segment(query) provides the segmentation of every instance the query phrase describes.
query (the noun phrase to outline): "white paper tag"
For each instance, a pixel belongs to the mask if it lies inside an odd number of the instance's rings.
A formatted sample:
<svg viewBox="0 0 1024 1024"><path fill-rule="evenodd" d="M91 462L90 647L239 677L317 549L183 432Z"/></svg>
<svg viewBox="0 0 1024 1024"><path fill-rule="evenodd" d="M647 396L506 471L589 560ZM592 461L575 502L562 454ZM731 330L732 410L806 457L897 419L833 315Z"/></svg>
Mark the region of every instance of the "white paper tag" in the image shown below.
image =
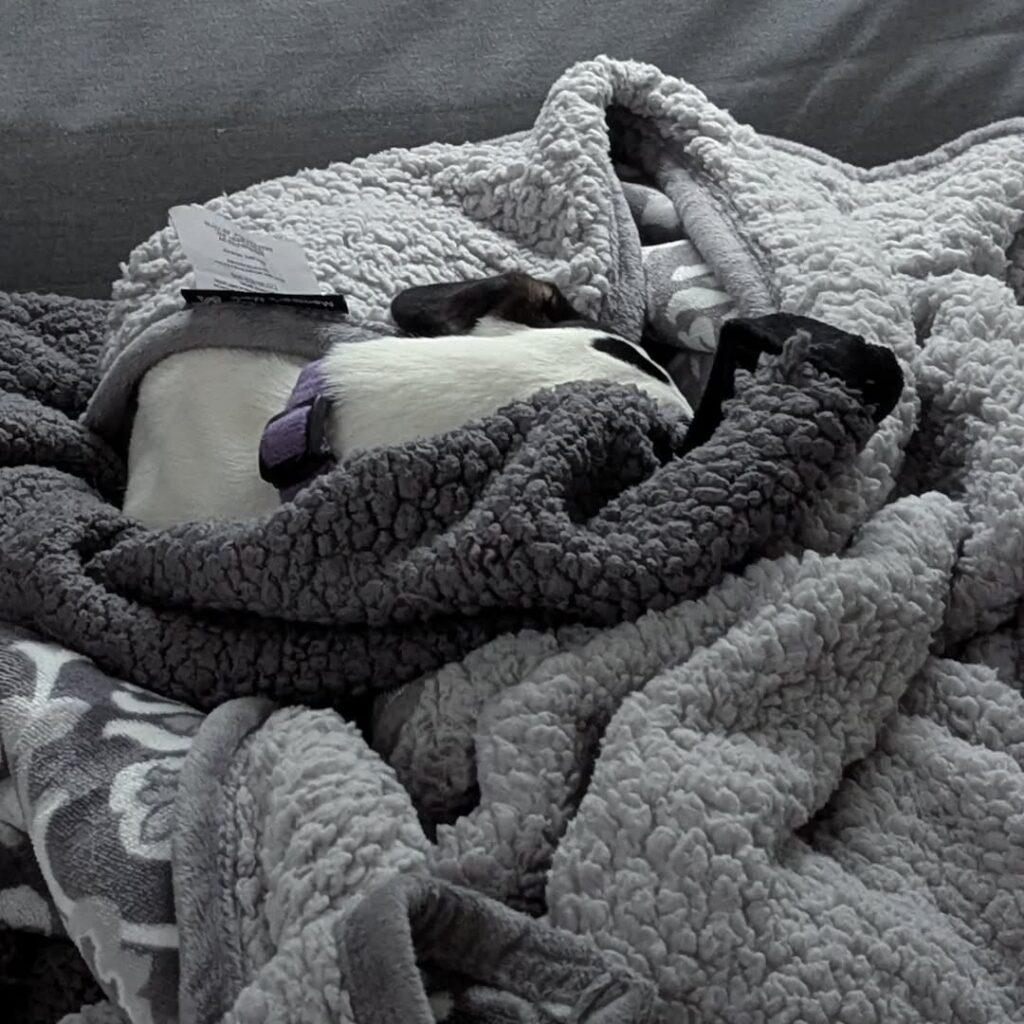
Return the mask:
<svg viewBox="0 0 1024 1024"><path fill-rule="evenodd" d="M291 294L319 294L319 287L301 246L291 240L279 239L267 234L239 229L233 222L198 205L182 205L170 209L169 217L186 255L194 268L196 288Z"/></svg>

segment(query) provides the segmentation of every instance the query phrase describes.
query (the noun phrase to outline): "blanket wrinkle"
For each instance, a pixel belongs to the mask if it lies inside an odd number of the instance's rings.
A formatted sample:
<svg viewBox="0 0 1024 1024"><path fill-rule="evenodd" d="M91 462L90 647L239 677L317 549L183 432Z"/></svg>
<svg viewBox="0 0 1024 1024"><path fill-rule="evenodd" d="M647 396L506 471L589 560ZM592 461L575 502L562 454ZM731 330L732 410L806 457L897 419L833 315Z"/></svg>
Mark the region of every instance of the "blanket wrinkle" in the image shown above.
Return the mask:
<svg viewBox="0 0 1024 1024"><path fill-rule="evenodd" d="M189 754L188 769L195 781L183 799L183 825L189 840L188 862L191 874L206 881L202 890L177 893L181 911L193 925L181 954L195 968L189 975L189 1006L194 1020L277 1019L272 1010L283 986L305 985L301 963L321 977L321 987L301 996L322 1015L302 1019L328 1019L341 1011L346 981L330 930L368 888L396 873L423 871L427 846L406 795L378 759L366 749L355 727L330 712L287 707L267 714L268 706L243 700L226 703L205 721ZM224 943L232 950L231 956L213 958L223 971L218 985L208 984L203 954ZM212 899L220 908L219 919L203 912L202 898ZM308 947L312 936L319 936L316 954Z"/></svg>
<svg viewBox="0 0 1024 1024"><path fill-rule="evenodd" d="M809 580L796 588L798 618L780 619L768 608L756 616L770 632L753 633L751 647L730 647L728 638L701 650L681 669L658 677L625 701L609 728L588 794L554 856L548 882L549 916L555 923L592 932L601 945L628 955L636 968L646 947L655 955L664 998L712 1011L712 976L734 975L751 956L761 959L757 970L745 967L742 1004L786 987L786 978L811 980L814 968L801 951L839 942L864 951L905 918L901 903L863 891L862 881L813 861L821 855L793 835L829 801L828 822L835 821L837 799L851 783L843 772L848 765L879 756L878 734L889 735L897 702L927 659L930 637L940 624L961 520L954 505L936 497L903 501L886 511L902 523L903 549L895 558L869 538L866 553L838 561L833 579ZM936 990L913 993L924 1015L954 992L935 967L956 963L941 914L910 940L884 976L913 956L935 977ZM592 882L621 870L633 877L614 900L604 901ZM653 947L636 941L647 931L652 901L666 910ZM770 916L736 914L752 902L766 901ZM766 694L759 701L737 700L736 691L748 692L752 684ZM902 987L896 979L879 975L876 991ZM896 636L886 627L895 618L903 626ZM671 831L670 821L687 824L683 832ZM842 921L849 912L857 914L857 926ZM838 736L839 747L822 742Z"/></svg>
<svg viewBox="0 0 1024 1024"><path fill-rule="evenodd" d="M971 636L990 631L1010 617L1024 587L1024 521L1021 510L1024 482L1014 467L1024 455L1024 312L1005 283L992 276L981 277L958 270L942 277L914 283L915 293L932 309L929 343L915 359L926 420L908 451L908 488L938 488L962 501L972 524L955 571L956 577L945 631L946 645L956 645Z"/></svg>
<svg viewBox="0 0 1024 1024"><path fill-rule="evenodd" d="M0 342L7 351L17 350L21 357L15 362L6 362L0 370L0 390L32 400L73 417L82 413L100 377L95 338L103 331L109 311L107 302L100 300L79 300L50 295L16 295L1 293L0 298Z"/></svg>
<svg viewBox="0 0 1024 1024"><path fill-rule="evenodd" d="M476 893L447 886L440 881L398 877L373 891L352 910L345 942L350 965L363 961L365 969L353 972L352 1002L358 1018L367 1022L403 1019L429 1024L431 1019L421 990L417 1015L401 1017L401 1008L412 1005L412 999L403 990L415 981L417 964L428 972L439 969L453 987L455 1019L459 1019L467 988L473 1001L481 1001L492 974L501 982L493 988L492 999L500 993L502 1007L512 1020L567 1019L586 1024L612 1024L619 1021L645 1021L653 1019L654 989L629 971L607 967L590 944L571 935L541 926ZM402 926L382 929L379 923L391 919ZM379 965L391 961L395 964L381 977Z"/></svg>
<svg viewBox="0 0 1024 1024"><path fill-rule="evenodd" d="M175 892L183 933L182 1019L190 1021L351 1020L366 1024L402 1019L430 1021L427 996L438 974L456 1008L481 997L520 1008L533 1021L531 1008L551 1004L574 1008L581 1023L647 1024L654 1007L654 988L631 971L609 966L589 942L532 920L479 895L426 876L427 843L409 799L392 772L366 745L356 728L332 712L297 707L274 710L265 702L244 698L224 704L205 719L189 749L180 779L175 857L183 887Z"/></svg>
<svg viewBox="0 0 1024 1024"><path fill-rule="evenodd" d="M769 680L771 659L787 661L796 675L811 674L814 662L852 653L865 657L829 619L820 617L819 602L833 615L853 616L841 606L844 590L860 603L859 644L868 645L868 626L879 629L887 614L898 616L926 645L942 616L953 556L964 524L955 504L936 496L922 506L921 499L907 499L867 526L861 539L843 556L824 559L812 552L789 564L788 579L772 578L769 590L753 570L741 585L731 578L703 598L595 638L577 649L550 655L471 723L480 806L451 825L439 825L433 859L435 870L445 877L534 910L543 909L545 882L552 854L579 807L578 782L596 756L601 733L628 695L663 678L676 679L677 666L698 665L727 679L738 678L735 691L708 683L699 695L713 703L703 712L744 733L753 728L732 723L747 701L757 710L766 702L777 712L779 697L753 699L746 674L754 664ZM822 782L826 794L844 765L857 758L875 734L866 728L872 719L880 725L899 697L869 690L861 715L852 699L827 695L833 718L847 713L862 731L853 752L842 753L835 721L828 728L829 750L839 767ZM431 739L419 739L403 768L408 777L414 775L421 750L430 758ZM871 649L874 658L891 659L891 670L912 653L903 640L900 650ZM792 603L784 634L758 632L758 621L769 624ZM722 593L738 596L732 617L722 620ZM742 626L745 646L733 650L729 637ZM648 638L667 632L672 641L657 649ZM887 607L887 589L899 583L897 604ZM808 712L807 694L796 690L802 711ZM674 682L673 704L685 701ZM834 578L829 592L816 581ZM795 755L795 737L787 732L787 742ZM769 683L782 689L786 675ZM890 685L897 685L901 676L895 670ZM914 622L927 611L923 625ZM690 704L692 715L703 709Z"/></svg>
<svg viewBox="0 0 1024 1024"><path fill-rule="evenodd" d="M957 654L966 663L986 666L994 671L1000 682L1024 693L1024 645L1024 604L1018 604L1010 618L993 631L973 638L959 647Z"/></svg>

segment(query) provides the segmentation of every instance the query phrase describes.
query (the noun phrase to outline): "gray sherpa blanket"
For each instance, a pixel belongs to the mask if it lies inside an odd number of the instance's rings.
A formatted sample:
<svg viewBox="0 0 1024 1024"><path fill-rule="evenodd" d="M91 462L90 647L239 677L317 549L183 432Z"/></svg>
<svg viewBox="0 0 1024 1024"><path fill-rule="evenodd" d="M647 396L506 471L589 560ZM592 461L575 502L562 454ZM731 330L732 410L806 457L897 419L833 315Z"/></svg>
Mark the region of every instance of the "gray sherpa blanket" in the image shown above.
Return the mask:
<svg viewBox="0 0 1024 1024"><path fill-rule="evenodd" d="M138 247L124 267L105 348L79 324L65 333L48 302L9 302L0 355L0 614L32 632L5 634L0 700L8 827L28 837L42 870L17 888L38 927L65 928L111 1000L78 1019L125 1011L132 1019L429 1021L429 1007L453 1020L1018 1022L1024 1013L1024 692L1024 334L1019 233L1024 222L1024 121L993 126L919 159L865 171L741 127L693 88L643 66L600 60L571 69L554 87L532 131L491 143L390 153L265 184L209 204L242 224L301 240L324 288L349 295L354 324L381 329L389 296L402 285L518 267L555 278L579 306L637 337L643 325L643 258L612 159L640 167L678 210L687 234L744 314L783 308L854 330L900 356L908 385L894 412L874 432L852 394L808 365L801 337L755 377L742 377L720 432L707 447L676 459L678 436L636 393L597 385L540 396L442 439L360 457L264 520L146 532L118 515L123 430L103 428L103 383L163 339L205 329L178 308L188 269L170 231ZM257 695L324 704L385 690L369 738L330 709L269 706ZM78 722L102 716L180 721L172 739L113 720L76 741ZM140 859L133 831L168 790L159 847ZM106 808L109 823L74 809L85 793ZM141 783L157 753L169 753L162 778ZM103 941L85 909L105 904ZM142 798L113 785L126 770Z"/></svg>

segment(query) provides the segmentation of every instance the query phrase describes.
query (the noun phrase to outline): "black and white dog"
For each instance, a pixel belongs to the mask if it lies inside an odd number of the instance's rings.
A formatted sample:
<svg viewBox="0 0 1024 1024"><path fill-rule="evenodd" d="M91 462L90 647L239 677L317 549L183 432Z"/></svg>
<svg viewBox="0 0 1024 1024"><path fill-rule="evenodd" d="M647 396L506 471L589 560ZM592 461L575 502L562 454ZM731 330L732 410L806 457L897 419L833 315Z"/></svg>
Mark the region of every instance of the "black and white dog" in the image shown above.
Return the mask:
<svg viewBox="0 0 1024 1024"><path fill-rule="evenodd" d="M763 351L776 351L799 326L814 325L842 337L824 348L846 382L860 387L881 418L892 409L903 383L893 354L821 323L787 315L731 321L723 328L710 380L696 416L665 370L638 346L582 319L557 287L519 272L481 280L419 287L401 292L392 303L392 316L401 333L362 343L339 343L315 363L262 352L211 348L176 353L150 369L141 382L130 442L124 512L150 527L162 527L193 520L249 517L271 511L319 473L359 451L444 433L545 388L573 381L601 379L634 384L650 394L669 414L692 418L686 448L705 442L721 419L721 403L731 396L735 369L753 369Z"/></svg>

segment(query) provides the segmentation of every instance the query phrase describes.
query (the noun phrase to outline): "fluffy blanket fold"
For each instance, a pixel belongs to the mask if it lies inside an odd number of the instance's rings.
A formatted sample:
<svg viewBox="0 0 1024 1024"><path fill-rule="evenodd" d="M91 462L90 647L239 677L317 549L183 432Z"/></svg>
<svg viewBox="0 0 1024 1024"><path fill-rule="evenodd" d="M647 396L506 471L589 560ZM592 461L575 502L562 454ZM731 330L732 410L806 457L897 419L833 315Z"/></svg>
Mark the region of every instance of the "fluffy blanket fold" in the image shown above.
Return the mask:
<svg viewBox="0 0 1024 1024"><path fill-rule="evenodd" d="M579 305L639 337L646 291L638 240L611 158L637 166L677 210L688 235L745 314L783 307L857 332L901 357L907 384L898 407L877 429L845 388L808 368L798 337L775 364L745 379L713 444L676 459L678 436L637 393L597 384L540 396L441 439L362 456L264 520L145 532L118 514L123 425L105 403L159 337L187 331L176 294L189 272L169 230L132 253L104 336L94 306L33 296L0 300L0 618L10 620L0 643L1 838L12 851L30 842L42 874L16 852L2 861L24 877L0 879L0 921L74 941L109 999L76 1019L214 1021L430 1020L517 1022L777 1021L1015 1022L1024 1011L1024 688L1024 311L1014 290L1024 212L1024 122L987 128L920 159L864 171L740 126L691 87L644 66L601 59L572 69L555 85L532 131L489 143L389 153L260 185L209 204L244 225L300 239L324 288L344 292L367 330L381 329L389 295L406 284L520 267L555 279ZM325 705L380 691L369 738Z"/></svg>
<svg viewBox="0 0 1024 1024"><path fill-rule="evenodd" d="M11 470L12 486L1 494L0 610L29 617L36 628L154 691L206 708L243 693L335 703L410 681L509 629L573 622L610 624L700 593L724 574L790 537L800 516L875 430L867 408L834 378L817 373L805 358L806 338L794 337L779 362L743 384L712 441L682 456L683 429L636 389L572 385L541 394L446 436L364 454L307 488L293 501L263 520L197 524L154 533L133 525L84 487L77 446L85 443L82 423L24 408L16 423L23 444L35 454L29 467ZM260 314L228 313L245 323Z"/></svg>

